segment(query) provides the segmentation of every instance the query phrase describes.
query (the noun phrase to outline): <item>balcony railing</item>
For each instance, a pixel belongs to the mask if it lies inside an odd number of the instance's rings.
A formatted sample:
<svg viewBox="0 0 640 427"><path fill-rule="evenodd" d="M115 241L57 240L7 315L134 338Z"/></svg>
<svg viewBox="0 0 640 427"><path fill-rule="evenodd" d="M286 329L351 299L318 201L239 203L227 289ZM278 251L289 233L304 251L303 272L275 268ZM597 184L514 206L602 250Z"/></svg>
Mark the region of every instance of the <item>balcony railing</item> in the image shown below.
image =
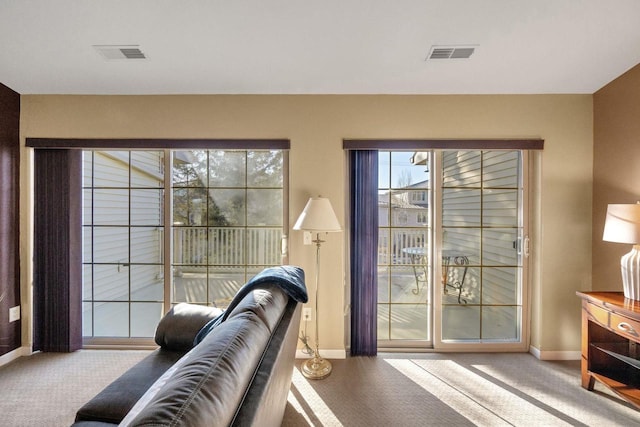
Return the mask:
<svg viewBox="0 0 640 427"><path fill-rule="evenodd" d="M281 264L282 228L255 228L233 227L173 227L174 246L173 263L177 265L198 267L213 266L270 265L277 265Z"/></svg>
<svg viewBox="0 0 640 427"><path fill-rule="evenodd" d="M391 264L396 265L407 265L415 263L415 258L407 248L424 248L426 240L425 230L414 230L408 229L401 232L393 232L391 239L385 234L381 235L379 239L378 250L378 264L381 265Z"/></svg>

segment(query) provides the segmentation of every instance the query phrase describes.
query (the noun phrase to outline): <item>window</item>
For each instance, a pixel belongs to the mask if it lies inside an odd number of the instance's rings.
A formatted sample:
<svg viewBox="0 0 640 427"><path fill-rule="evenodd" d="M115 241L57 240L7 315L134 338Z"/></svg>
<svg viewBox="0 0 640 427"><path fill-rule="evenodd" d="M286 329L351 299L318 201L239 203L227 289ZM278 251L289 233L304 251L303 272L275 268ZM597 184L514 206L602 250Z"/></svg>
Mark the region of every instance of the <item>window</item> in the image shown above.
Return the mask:
<svg viewBox="0 0 640 427"><path fill-rule="evenodd" d="M217 150L213 151L177 151L174 156L172 185L173 199L173 302L191 302L226 307L239 288L251 277L267 266L280 264L283 232L283 151L233 151Z"/></svg>
<svg viewBox="0 0 640 427"><path fill-rule="evenodd" d="M414 191L410 193L411 197L411 202L418 205L426 205L428 200L427 198L429 194L425 191Z"/></svg>
<svg viewBox="0 0 640 427"><path fill-rule="evenodd" d="M282 241L286 227L284 220L287 151L268 150L223 150L85 151L83 174L83 332L85 339L148 338L153 336L158 321L171 304L186 302L225 307L242 284L265 267L282 264Z"/></svg>

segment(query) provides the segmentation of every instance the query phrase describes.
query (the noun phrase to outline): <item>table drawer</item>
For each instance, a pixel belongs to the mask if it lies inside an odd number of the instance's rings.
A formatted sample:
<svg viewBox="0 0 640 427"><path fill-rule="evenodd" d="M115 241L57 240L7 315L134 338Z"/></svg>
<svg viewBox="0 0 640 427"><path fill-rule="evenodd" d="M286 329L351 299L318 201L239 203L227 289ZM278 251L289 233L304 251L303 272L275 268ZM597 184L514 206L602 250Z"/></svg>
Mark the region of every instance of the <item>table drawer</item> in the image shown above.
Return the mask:
<svg viewBox="0 0 640 427"><path fill-rule="evenodd" d="M587 306L588 313L590 318L602 326L610 330L631 340L636 341L640 341L640 322L602 308L590 303Z"/></svg>

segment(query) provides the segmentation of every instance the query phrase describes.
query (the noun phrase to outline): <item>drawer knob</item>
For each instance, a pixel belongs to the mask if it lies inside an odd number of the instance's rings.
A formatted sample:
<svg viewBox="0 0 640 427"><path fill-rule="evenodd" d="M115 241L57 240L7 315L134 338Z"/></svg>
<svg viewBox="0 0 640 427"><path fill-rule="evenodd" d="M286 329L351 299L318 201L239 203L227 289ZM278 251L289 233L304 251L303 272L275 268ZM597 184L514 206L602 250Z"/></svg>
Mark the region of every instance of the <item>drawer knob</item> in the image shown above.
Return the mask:
<svg viewBox="0 0 640 427"><path fill-rule="evenodd" d="M629 324L625 322L620 322L618 325L618 329L622 331L630 334L637 335L637 334L633 327Z"/></svg>

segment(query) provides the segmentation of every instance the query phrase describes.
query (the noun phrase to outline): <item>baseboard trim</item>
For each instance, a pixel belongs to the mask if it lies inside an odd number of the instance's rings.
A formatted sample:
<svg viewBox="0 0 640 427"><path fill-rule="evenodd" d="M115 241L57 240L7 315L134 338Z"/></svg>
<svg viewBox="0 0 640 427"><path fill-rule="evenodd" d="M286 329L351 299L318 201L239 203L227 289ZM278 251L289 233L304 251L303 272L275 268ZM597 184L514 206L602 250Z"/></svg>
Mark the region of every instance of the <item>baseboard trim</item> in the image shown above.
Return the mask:
<svg viewBox="0 0 640 427"><path fill-rule="evenodd" d="M23 356L30 356L31 352L29 347L20 347L12 351L1 356L0 357L0 366L5 365Z"/></svg>
<svg viewBox="0 0 640 427"><path fill-rule="evenodd" d="M531 346L529 352L539 360L581 360L581 351L542 351L535 347Z"/></svg>
<svg viewBox="0 0 640 427"><path fill-rule="evenodd" d="M529 352L539 360L580 360L581 356L581 351L542 351L535 347L531 346ZM321 356L327 359L346 359L346 350L320 350ZM296 349L296 359L307 359L313 357L310 354L303 353L301 349Z"/></svg>
<svg viewBox="0 0 640 427"><path fill-rule="evenodd" d="M321 357L328 359L346 359L346 350L319 350ZM297 359L308 359L313 356L308 354L303 353L301 349L297 349L295 357Z"/></svg>

